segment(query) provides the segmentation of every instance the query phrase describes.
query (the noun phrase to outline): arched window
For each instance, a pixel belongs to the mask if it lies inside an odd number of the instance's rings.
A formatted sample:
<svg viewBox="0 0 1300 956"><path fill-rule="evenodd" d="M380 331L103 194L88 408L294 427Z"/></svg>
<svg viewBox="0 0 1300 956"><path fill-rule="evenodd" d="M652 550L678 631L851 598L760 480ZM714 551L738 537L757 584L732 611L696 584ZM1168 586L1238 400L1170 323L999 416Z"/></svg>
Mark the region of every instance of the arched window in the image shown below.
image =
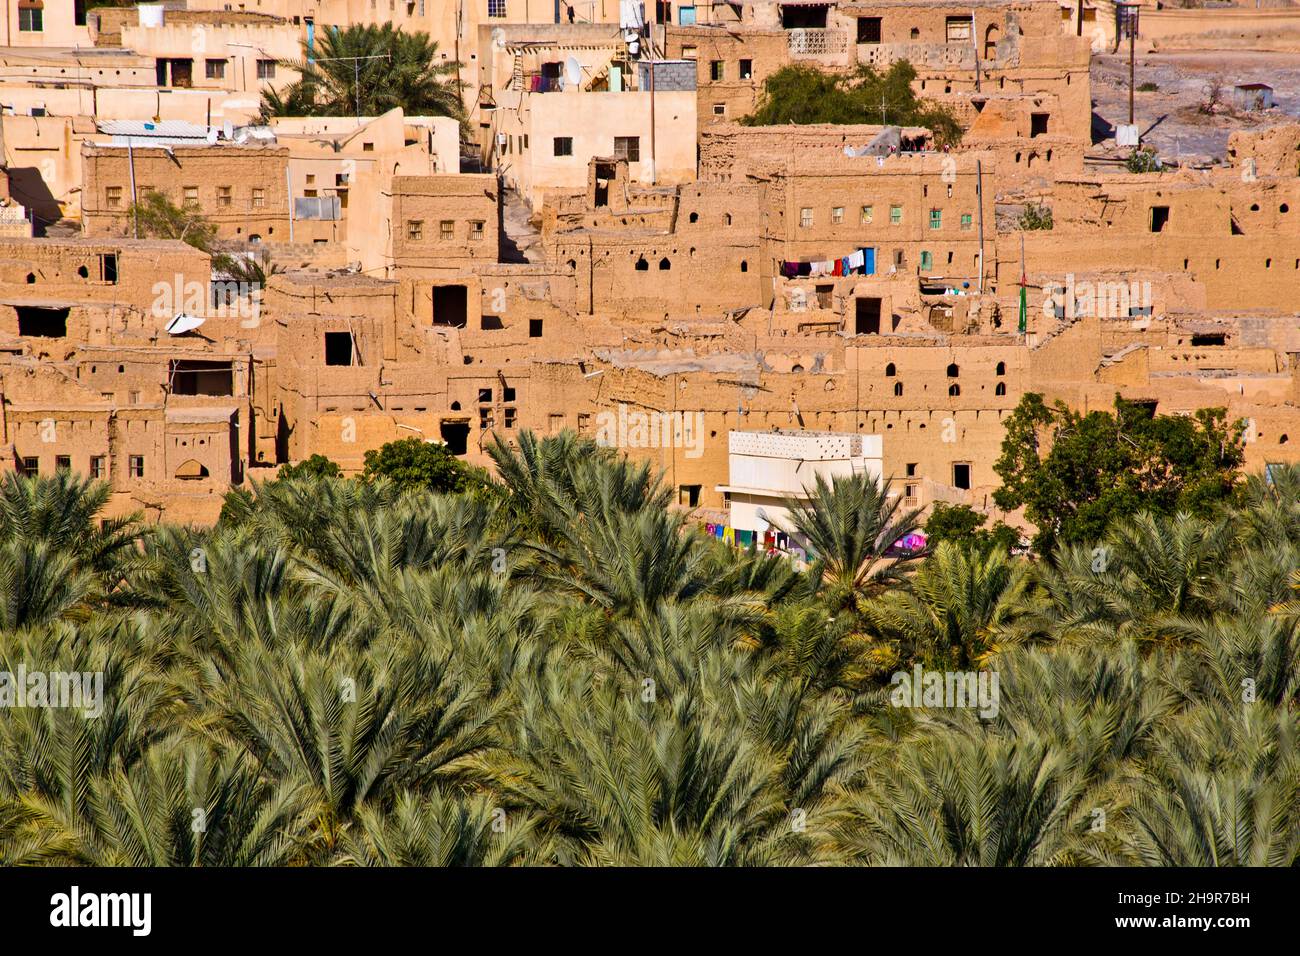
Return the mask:
<svg viewBox="0 0 1300 956"><path fill-rule="evenodd" d="M896 374L896 365L892 362L886 365L884 372L885 377L894 377Z"/></svg>
<svg viewBox="0 0 1300 956"><path fill-rule="evenodd" d="M698 222L699 217L697 212L691 212L689 216L689 222L694 223Z"/></svg>
<svg viewBox="0 0 1300 956"><path fill-rule="evenodd" d="M903 394L903 384L900 382L896 382L894 386L894 395L897 397L901 397Z"/></svg>
<svg viewBox="0 0 1300 956"><path fill-rule="evenodd" d="M743 273L747 273L748 269L747 261L742 260L740 264L740 271Z"/></svg>
<svg viewBox="0 0 1300 956"><path fill-rule="evenodd" d="M1005 396L1006 392L1006 386L1005 382L998 382L995 387L995 396Z"/></svg>
<svg viewBox="0 0 1300 956"><path fill-rule="evenodd" d="M648 271L649 265L647 261L644 257L640 257L635 264L636 271Z"/></svg>
<svg viewBox="0 0 1300 956"><path fill-rule="evenodd" d="M658 267L660 271L667 271L671 269L671 262L666 256L659 261Z"/></svg>
<svg viewBox="0 0 1300 956"><path fill-rule="evenodd" d="M997 376L1001 376L1005 375L1006 368L1005 366L1005 362L999 361L996 366L995 372Z"/></svg>
<svg viewBox="0 0 1300 956"><path fill-rule="evenodd" d="M947 366L946 375L950 378L955 378L959 376L959 368L956 363L952 363Z"/></svg>
<svg viewBox="0 0 1300 956"><path fill-rule="evenodd" d="M985 60L992 60L996 58L997 46L999 39L999 29L996 24L992 24L986 29L984 44L984 53L983 55Z"/></svg>
<svg viewBox="0 0 1300 956"><path fill-rule="evenodd" d="M181 464L175 473L175 478L183 480L196 480L209 477L209 472L207 468L195 459L189 459Z"/></svg>
<svg viewBox="0 0 1300 956"><path fill-rule="evenodd" d="M953 383L948 390L948 395L951 397L956 397L960 395L960 387L957 383Z"/></svg>

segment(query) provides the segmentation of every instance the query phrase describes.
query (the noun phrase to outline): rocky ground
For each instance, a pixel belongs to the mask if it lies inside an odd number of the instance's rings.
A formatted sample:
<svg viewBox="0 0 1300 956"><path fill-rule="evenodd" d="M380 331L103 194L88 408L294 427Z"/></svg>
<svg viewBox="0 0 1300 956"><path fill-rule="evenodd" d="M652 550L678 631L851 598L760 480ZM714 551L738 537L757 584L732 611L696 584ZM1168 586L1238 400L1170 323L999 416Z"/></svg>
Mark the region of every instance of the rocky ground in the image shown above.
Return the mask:
<svg viewBox="0 0 1300 956"><path fill-rule="evenodd" d="M1145 143L1155 147L1165 159L1180 159L1186 163L1207 163L1224 158L1229 133L1242 128L1259 128L1296 121L1300 114L1300 57L1272 52L1238 51L1199 51L1138 54L1136 66L1136 84L1154 83L1159 89L1135 94L1135 116ZM1091 69L1095 145L1088 155L1106 155L1114 152L1114 126L1128 121L1129 64L1126 51L1122 54L1094 56ZM1264 82L1274 87L1276 107L1259 113L1233 110L1230 96L1236 83ZM1209 115L1200 108L1209 101L1209 87L1216 82L1221 86L1223 100Z"/></svg>

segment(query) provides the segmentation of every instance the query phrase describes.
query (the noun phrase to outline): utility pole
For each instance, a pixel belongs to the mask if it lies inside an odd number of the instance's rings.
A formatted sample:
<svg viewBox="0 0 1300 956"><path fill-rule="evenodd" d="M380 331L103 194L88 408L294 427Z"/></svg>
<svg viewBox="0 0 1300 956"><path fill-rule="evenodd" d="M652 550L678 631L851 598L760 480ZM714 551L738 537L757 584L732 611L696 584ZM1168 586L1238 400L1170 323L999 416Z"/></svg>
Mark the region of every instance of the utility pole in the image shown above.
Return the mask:
<svg viewBox="0 0 1300 956"><path fill-rule="evenodd" d="M657 161L655 79L656 67L656 59L654 29L657 22L657 6L658 0L646 0L651 9L650 20L647 26L647 35L649 60L648 64L650 103L650 175L651 185L657 185Z"/></svg>
<svg viewBox="0 0 1300 956"><path fill-rule="evenodd" d="M976 163L976 174L977 178L976 187L978 218L979 262L979 272L977 286L977 292L982 295L984 290L984 276L985 272L984 255L984 227L982 177L982 161L977 158Z"/></svg>
<svg viewBox="0 0 1300 956"><path fill-rule="evenodd" d="M132 199L132 207L134 222L134 238L139 240L139 219L138 200L134 165L132 139L128 133L127 141L129 170Z"/></svg>
<svg viewBox="0 0 1300 956"><path fill-rule="evenodd" d="M1135 79L1135 42L1139 27L1139 12L1140 8L1137 0L1128 0L1117 5L1117 42L1126 32L1129 40L1130 68L1129 110L1129 126L1134 125L1135 119L1134 101Z"/></svg>
<svg viewBox="0 0 1300 956"><path fill-rule="evenodd" d="M1129 102L1129 125L1134 125L1135 117L1135 45L1136 29L1131 25L1129 34L1130 44L1130 79Z"/></svg>

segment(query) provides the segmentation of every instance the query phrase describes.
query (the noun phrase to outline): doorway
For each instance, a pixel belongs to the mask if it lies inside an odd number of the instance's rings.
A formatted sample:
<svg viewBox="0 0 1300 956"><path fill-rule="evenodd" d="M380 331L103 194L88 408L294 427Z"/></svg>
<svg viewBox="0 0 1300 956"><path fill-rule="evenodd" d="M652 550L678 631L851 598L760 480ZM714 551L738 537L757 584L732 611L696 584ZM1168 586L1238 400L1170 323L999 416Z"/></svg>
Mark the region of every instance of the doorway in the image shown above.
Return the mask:
<svg viewBox="0 0 1300 956"><path fill-rule="evenodd" d="M883 301L877 297L861 297L856 299L855 334L859 335L874 334L880 334L881 306Z"/></svg>

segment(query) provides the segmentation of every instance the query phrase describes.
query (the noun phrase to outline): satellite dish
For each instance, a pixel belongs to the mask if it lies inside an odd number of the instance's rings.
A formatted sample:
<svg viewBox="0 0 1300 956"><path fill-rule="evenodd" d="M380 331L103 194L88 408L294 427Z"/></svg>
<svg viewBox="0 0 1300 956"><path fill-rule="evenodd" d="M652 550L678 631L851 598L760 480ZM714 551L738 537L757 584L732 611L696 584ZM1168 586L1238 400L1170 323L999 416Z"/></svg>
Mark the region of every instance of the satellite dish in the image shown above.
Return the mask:
<svg viewBox="0 0 1300 956"><path fill-rule="evenodd" d="M203 325L205 321L205 317L187 315L181 312L167 325L166 330L170 335L179 335L193 330Z"/></svg>
<svg viewBox="0 0 1300 956"><path fill-rule="evenodd" d="M580 85L582 77L582 68L580 63L575 56L569 56L565 63L565 74L566 86L576 86Z"/></svg>
<svg viewBox="0 0 1300 956"><path fill-rule="evenodd" d="M491 36L493 46L497 49L503 49L505 46L505 33L502 28L498 27L493 29Z"/></svg>

